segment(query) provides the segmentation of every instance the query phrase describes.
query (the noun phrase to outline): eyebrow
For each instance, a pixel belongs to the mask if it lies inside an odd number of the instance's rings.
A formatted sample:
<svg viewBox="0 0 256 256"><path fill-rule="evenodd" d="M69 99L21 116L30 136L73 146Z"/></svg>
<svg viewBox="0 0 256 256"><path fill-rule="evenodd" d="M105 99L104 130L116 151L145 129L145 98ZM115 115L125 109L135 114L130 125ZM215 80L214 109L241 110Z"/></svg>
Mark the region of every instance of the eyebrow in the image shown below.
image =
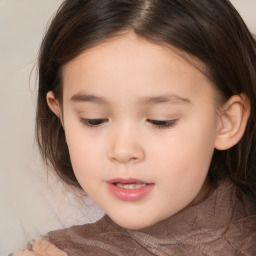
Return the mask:
<svg viewBox="0 0 256 256"><path fill-rule="evenodd" d="M78 93L74 95L70 98L72 100L70 101L77 102L93 102L103 104L107 104L108 102L105 98L96 96L94 95L88 94Z"/></svg>
<svg viewBox="0 0 256 256"><path fill-rule="evenodd" d="M192 102L189 99L181 97L175 94L166 94L164 95L150 97L146 97L139 100L140 103L142 104L151 105L149 104L166 103L183 103L188 104Z"/></svg>
<svg viewBox="0 0 256 256"><path fill-rule="evenodd" d="M188 104L192 102L189 99L181 97L175 94L166 94L164 95L144 97L140 99L139 99L138 103L144 105L148 105L162 103L181 103ZM90 102L102 104L108 104L108 100L103 97L96 96L91 94L78 93L69 98L74 102Z"/></svg>

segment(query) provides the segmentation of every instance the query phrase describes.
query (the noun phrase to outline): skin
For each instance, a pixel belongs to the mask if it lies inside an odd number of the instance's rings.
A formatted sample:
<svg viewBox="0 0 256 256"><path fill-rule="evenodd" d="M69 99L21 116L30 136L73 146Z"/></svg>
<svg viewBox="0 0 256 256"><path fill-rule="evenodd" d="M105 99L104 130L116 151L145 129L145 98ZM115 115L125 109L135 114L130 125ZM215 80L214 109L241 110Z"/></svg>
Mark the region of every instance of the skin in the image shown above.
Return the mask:
<svg viewBox="0 0 256 256"><path fill-rule="evenodd" d="M162 47L139 38L130 32L86 51L68 63L63 70L63 92L62 119L74 172L81 186L94 201L120 226L131 229L139 229L152 225L177 213L192 203L200 200L204 197L205 191L204 187L214 148L227 137L227 132L223 127L223 121L217 112L216 93L211 83L196 66L191 64L193 60L188 61L175 51ZM132 201L126 201L118 199L109 191L107 182L115 178L134 178L153 184L153 189L145 196L138 200ZM51 91L47 97L50 108L60 117L59 104Z"/></svg>

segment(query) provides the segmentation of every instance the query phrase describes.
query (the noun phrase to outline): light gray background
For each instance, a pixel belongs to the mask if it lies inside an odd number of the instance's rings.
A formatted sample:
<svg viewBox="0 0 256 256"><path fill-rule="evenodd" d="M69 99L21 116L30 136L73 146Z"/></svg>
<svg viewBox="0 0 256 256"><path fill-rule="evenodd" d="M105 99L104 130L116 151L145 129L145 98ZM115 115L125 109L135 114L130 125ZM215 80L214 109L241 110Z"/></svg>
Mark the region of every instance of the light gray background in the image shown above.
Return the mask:
<svg viewBox="0 0 256 256"><path fill-rule="evenodd" d="M71 225L94 221L102 216L103 212L99 209L87 198L81 195L75 196L53 176L47 176L34 143L34 128L36 88L35 69L37 53L42 36L48 22L62 1L58 0L0 0L0 165L0 255L4 256L16 249L22 247L28 241L40 234L44 234L50 230L66 227ZM256 0L232 0L234 4L242 15L252 32L256 33Z"/></svg>

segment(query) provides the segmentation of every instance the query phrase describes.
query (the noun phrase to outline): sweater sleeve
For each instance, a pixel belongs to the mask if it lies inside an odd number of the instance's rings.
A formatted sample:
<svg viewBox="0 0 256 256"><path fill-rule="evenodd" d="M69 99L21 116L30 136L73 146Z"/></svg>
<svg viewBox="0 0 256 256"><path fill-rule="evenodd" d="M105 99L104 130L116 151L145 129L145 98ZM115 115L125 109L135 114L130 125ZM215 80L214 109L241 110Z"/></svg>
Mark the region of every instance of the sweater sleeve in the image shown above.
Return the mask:
<svg viewBox="0 0 256 256"><path fill-rule="evenodd" d="M68 256L65 252L57 248L56 246L49 242L41 238L38 239L30 243L26 246L24 250L11 254L10 256Z"/></svg>

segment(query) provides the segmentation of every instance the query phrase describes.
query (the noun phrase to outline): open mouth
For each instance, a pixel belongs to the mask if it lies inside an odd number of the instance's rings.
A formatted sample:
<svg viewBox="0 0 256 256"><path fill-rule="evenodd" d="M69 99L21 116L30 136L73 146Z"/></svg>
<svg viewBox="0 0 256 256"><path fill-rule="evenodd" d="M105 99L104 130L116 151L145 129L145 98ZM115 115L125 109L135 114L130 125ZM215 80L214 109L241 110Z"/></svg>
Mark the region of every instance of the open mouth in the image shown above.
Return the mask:
<svg viewBox="0 0 256 256"><path fill-rule="evenodd" d="M114 185L120 188L129 189L139 189L144 187L148 185L144 183L143 184L137 183L130 184L118 183L114 183Z"/></svg>
<svg viewBox="0 0 256 256"><path fill-rule="evenodd" d="M147 195L152 191L154 187L154 183L147 183L143 181L132 179L115 179L107 182L108 188L112 195L113 195L118 199L124 201L137 201L143 198Z"/></svg>

